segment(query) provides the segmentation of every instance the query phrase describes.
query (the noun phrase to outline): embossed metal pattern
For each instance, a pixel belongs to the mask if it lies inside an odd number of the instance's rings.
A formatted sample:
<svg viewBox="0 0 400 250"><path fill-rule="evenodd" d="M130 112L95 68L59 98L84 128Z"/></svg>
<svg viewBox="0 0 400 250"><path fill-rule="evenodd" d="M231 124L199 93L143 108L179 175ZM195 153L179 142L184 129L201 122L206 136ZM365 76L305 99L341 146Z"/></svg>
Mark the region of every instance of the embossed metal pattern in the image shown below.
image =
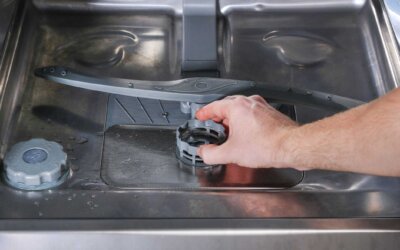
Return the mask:
<svg viewBox="0 0 400 250"><path fill-rule="evenodd" d="M335 45L330 41L324 37L320 37L304 32L297 32L288 33L280 32L270 32L263 37L263 44L269 49L275 50L278 58L282 60L282 62L292 66L305 67L324 62L334 51Z"/></svg>
<svg viewBox="0 0 400 250"><path fill-rule="evenodd" d="M125 57L135 52L135 47L139 42L138 37L132 32L121 29L116 30L111 28L105 29L101 30L95 30L72 37L70 41L57 47L55 50L55 56L72 60L78 64L86 67L107 68L113 67L120 63L124 63Z"/></svg>

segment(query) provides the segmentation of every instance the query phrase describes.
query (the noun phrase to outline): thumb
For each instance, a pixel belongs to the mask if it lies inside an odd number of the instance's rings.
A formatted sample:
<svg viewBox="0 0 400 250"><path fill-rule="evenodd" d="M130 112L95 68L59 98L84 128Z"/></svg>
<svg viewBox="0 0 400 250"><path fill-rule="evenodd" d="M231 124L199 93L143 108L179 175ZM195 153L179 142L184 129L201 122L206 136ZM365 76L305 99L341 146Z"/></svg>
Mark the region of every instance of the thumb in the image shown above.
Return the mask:
<svg viewBox="0 0 400 250"><path fill-rule="evenodd" d="M221 145L209 144L200 146L197 153L202 158L205 163L210 165L223 164L230 163L229 160L229 151L227 145L227 143L225 143Z"/></svg>

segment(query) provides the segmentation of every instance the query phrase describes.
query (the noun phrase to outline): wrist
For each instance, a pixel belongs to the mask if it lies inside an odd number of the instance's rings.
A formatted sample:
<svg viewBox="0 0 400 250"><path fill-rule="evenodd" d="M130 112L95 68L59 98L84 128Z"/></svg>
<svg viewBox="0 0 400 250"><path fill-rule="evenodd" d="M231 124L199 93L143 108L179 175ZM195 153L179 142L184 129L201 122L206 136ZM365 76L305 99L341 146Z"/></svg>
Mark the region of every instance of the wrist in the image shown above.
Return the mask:
<svg viewBox="0 0 400 250"><path fill-rule="evenodd" d="M296 168L298 163L296 160L296 155L298 152L299 143L296 143L299 141L298 136L300 135L299 131L301 126L289 126L291 127L286 127L281 130L278 134L277 138L277 143L274 162L275 167L283 168L288 167Z"/></svg>

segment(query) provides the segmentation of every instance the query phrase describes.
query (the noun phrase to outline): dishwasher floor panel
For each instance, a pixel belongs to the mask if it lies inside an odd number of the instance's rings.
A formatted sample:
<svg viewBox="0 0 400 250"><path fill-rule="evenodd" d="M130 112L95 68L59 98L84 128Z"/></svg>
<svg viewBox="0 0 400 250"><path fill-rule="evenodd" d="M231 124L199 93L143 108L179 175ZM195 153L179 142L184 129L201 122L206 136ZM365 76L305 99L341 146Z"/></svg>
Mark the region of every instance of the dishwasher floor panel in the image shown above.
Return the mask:
<svg viewBox="0 0 400 250"><path fill-rule="evenodd" d="M302 180L303 172L290 169L253 169L241 167L233 164L225 166L215 166L211 168L193 168L182 163L176 158L175 153L176 143L175 136L175 131L176 127L150 126L130 125L132 126L115 126L109 129L105 134L105 138L101 174L104 181L111 186L119 188L162 189L232 189L239 188L244 189L259 188L288 188L296 185Z"/></svg>

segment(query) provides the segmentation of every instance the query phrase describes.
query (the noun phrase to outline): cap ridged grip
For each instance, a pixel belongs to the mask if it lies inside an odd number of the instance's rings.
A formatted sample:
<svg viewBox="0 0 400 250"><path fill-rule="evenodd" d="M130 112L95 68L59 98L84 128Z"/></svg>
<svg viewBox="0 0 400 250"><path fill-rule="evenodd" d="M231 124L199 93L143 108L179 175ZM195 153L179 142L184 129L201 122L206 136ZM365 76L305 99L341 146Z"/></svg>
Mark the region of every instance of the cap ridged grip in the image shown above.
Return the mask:
<svg viewBox="0 0 400 250"><path fill-rule="evenodd" d="M10 185L21 189L32 190L38 190L52 187L58 185L66 174L67 170L65 169L67 157L67 154L63 151L63 147L58 143L39 138L35 138L28 141L20 142L12 146L5 156L4 161L5 179Z"/></svg>

